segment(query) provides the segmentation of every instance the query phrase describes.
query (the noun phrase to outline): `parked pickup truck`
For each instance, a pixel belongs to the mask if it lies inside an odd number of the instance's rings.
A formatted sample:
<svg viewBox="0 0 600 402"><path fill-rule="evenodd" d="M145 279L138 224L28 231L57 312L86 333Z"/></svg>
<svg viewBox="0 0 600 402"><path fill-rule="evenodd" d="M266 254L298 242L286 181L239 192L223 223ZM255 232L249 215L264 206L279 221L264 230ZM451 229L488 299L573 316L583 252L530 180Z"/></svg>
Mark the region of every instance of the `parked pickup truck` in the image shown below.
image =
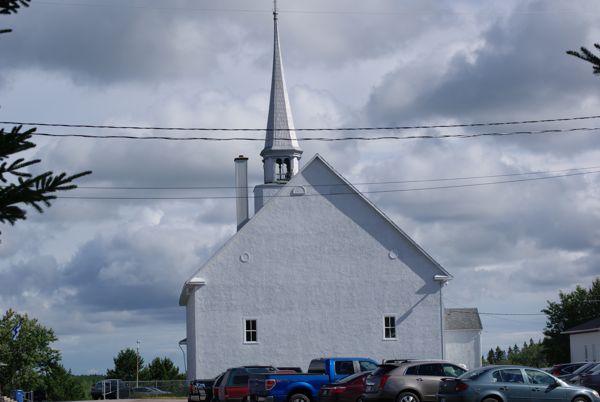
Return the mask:
<svg viewBox="0 0 600 402"><path fill-rule="evenodd" d="M307 373L287 374L268 373L251 375L249 381L249 398L251 402L316 402L319 397L319 391L322 385L335 382L349 375L360 372L373 370L377 368L377 364L374 360L367 358L322 358L312 360Z"/></svg>
<svg viewBox="0 0 600 402"><path fill-rule="evenodd" d="M188 402L210 402L212 399L212 388L217 378L213 379L200 379L192 380L189 385L188 392Z"/></svg>

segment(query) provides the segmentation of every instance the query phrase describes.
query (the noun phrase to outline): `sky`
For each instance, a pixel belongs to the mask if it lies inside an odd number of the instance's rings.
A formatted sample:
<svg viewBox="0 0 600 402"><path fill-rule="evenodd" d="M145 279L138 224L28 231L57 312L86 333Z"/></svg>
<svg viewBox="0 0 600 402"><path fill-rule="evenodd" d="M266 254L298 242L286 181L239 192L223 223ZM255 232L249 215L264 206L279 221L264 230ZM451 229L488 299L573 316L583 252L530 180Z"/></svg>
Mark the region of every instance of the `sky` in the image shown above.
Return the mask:
<svg viewBox="0 0 600 402"><path fill-rule="evenodd" d="M138 346L144 360L169 356L183 371L185 363L177 342L185 337L185 309L177 304L182 285L236 230L235 205L232 188L189 190L184 187L233 187L235 156L248 156L250 186L262 183L261 141L230 142L99 139L35 136L36 148L22 155L43 160L34 170L74 173L91 169L94 173L77 181L81 188L60 195L93 199L60 198L43 215L29 209L26 221L0 226L0 312L12 308L54 329L65 366L77 374L105 373L120 350ZM547 320L540 310L577 286L589 287L600 272L600 131L568 131L573 129L600 127L598 118L510 125L351 132L298 132L304 163L318 152L380 208L455 278L443 289L446 307L477 307L483 316L482 351L540 339ZM600 77L592 75L592 65L564 53L600 41L600 6L595 0L369 0L279 0L279 30L290 101L296 128L422 126L561 119L598 116ZM272 4L271 0L33 0L30 7L10 16L0 16L0 25L14 30L0 37L0 121L159 127L264 128L267 120L273 45ZM301 140L311 136L429 136L540 131L559 130L548 134L331 142ZM54 127L38 127L39 133L156 136L187 136L190 132ZM197 135L264 138L264 131L248 132L192 132Z"/></svg>

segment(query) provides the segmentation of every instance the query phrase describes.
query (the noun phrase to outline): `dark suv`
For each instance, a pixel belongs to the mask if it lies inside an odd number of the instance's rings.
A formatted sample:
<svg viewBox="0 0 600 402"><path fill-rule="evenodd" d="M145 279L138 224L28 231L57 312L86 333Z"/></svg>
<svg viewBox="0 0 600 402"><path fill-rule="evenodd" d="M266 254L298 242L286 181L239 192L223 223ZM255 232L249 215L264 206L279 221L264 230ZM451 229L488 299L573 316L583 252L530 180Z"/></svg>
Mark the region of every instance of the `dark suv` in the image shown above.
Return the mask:
<svg viewBox="0 0 600 402"><path fill-rule="evenodd" d="M95 383L91 388L91 395L93 400L100 399L120 399L129 398L130 394L130 389L128 385L123 381L119 379L108 379Z"/></svg>
<svg viewBox="0 0 600 402"><path fill-rule="evenodd" d="M362 396L362 400L366 402L375 401L408 402L435 401L441 378L456 377L466 372L466 370L457 365L441 360L390 360L381 365L366 379L365 392Z"/></svg>

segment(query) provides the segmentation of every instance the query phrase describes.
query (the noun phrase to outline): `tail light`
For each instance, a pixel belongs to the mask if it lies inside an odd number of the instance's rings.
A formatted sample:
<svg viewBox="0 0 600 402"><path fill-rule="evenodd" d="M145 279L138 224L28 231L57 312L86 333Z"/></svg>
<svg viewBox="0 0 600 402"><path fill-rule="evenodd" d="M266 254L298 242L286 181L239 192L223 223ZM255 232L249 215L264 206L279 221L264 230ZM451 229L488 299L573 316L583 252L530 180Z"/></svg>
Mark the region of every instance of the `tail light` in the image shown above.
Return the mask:
<svg viewBox="0 0 600 402"><path fill-rule="evenodd" d="M265 382L265 390L269 391L270 390L274 388L277 382L275 379L266 379Z"/></svg>
<svg viewBox="0 0 600 402"><path fill-rule="evenodd" d="M191 395L193 388L193 386L191 382L189 385L188 393L189 392Z"/></svg>
<svg viewBox="0 0 600 402"><path fill-rule="evenodd" d="M386 383L390 376L387 374L386 374L381 377L379 385L379 389L383 389Z"/></svg>
<svg viewBox="0 0 600 402"><path fill-rule="evenodd" d="M337 386L329 388L330 393L333 394L341 393L345 391L346 391L347 387L343 386Z"/></svg>
<svg viewBox="0 0 600 402"><path fill-rule="evenodd" d="M466 390L469 388L468 384L467 384L463 382L459 382L456 384L455 391L457 392L461 392Z"/></svg>

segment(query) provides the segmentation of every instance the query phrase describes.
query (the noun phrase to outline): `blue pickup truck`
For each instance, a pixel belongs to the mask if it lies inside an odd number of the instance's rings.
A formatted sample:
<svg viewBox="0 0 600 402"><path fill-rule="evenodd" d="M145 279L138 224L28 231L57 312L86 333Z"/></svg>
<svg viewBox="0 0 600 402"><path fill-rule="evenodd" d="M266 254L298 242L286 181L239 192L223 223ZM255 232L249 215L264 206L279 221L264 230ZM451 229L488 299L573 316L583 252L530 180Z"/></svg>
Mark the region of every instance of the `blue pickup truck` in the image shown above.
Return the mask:
<svg viewBox="0 0 600 402"><path fill-rule="evenodd" d="M249 398L251 402L316 402L319 398L319 391L322 385L335 382L347 376L364 371L370 371L377 368L377 364L374 360L367 358L321 358L312 360L307 373L289 374L278 374L272 373L252 375L249 380Z"/></svg>

